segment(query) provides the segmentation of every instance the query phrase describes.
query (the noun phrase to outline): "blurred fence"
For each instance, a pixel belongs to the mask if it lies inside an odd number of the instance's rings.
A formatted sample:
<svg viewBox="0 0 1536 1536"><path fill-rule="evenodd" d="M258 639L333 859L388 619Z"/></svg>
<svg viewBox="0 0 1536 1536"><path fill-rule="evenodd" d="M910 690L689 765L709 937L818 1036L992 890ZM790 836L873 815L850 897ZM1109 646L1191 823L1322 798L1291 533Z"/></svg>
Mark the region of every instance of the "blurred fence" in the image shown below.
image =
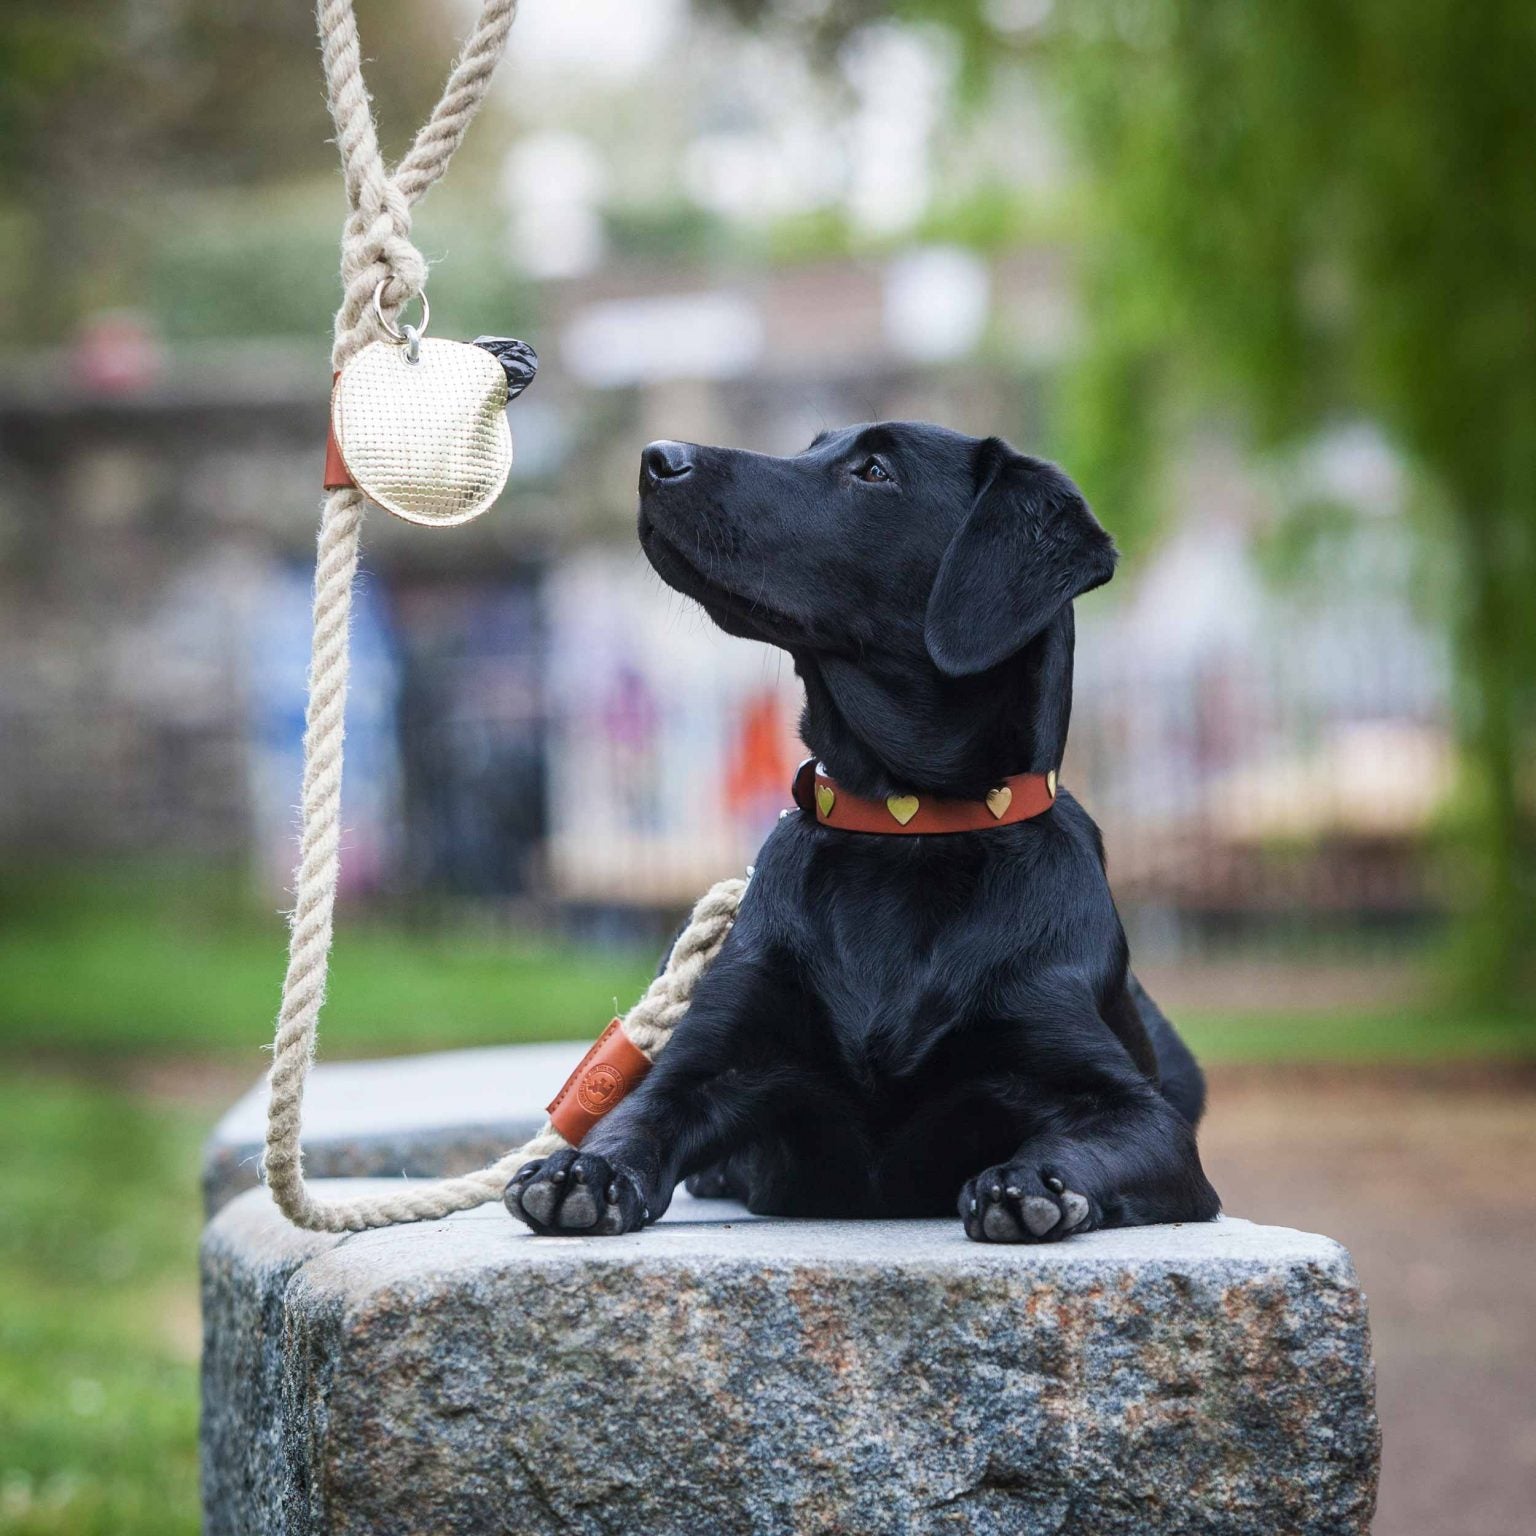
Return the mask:
<svg viewBox="0 0 1536 1536"><path fill-rule="evenodd" d="M1347 613L1310 613L1304 645L1291 635L1270 650L1220 645L1171 670L1122 643L1096 658L1091 632L1081 646L1077 702L1065 777L1105 829L1112 883L1138 947L1181 955L1237 945L1296 944L1313 951L1409 940L1444 915L1447 894L1432 844L1436 821L1450 789L1453 763L1444 714L1444 660L1433 643L1401 622L1371 625Z"/></svg>

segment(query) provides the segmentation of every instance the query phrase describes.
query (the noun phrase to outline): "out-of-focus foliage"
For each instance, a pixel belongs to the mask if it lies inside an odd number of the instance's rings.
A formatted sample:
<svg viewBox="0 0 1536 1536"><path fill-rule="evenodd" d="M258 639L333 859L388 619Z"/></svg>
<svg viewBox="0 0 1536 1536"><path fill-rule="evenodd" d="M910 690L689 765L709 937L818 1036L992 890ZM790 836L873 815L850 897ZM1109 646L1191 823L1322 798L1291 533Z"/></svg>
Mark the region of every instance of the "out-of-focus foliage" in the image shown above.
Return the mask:
<svg viewBox="0 0 1536 1536"><path fill-rule="evenodd" d="M713 8L729 16L742 25L758 28L769 22L788 24L804 46L828 55L859 27L887 18L902 8L877 0L812 0L808 3L798 3L794 0L713 0Z"/></svg>
<svg viewBox="0 0 1536 1536"><path fill-rule="evenodd" d="M166 200L181 190L215 187L257 188L286 177L326 170L333 164L312 7L261 0L223 0L217 4L183 4L176 0L80 0L67 6L39 0L5 0L0 18L0 253L19 277L0 298L0 329L13 338L55 337L86 309L141 302L145 269L173 212ZM371 86L385 107L381 129L387 152L398 152L427 109L455 47L436 8L401 0L370 0L363 16Z"/></svg>
<svg viewBox="0 0 1536 1536"><path fill-rule="evenodd" d="M749 26L782 25L797 44L823 60L831 60L859 29L887 21L942 25L958 45L960 90L966 98L979 99L996 78L996 66L1033 51L1052 8L1051 0L700 0L704 4Z"/></svg>
<svg viewBox="0 0 1536 1536"><path fill-rule="evenodd" d="M339 179L323 175L313 187L235 189L186 197L144 253L136 300L153 315L161 334L173 340L284 334L326 339L340 294L336 244L341 211ZM430 259L452 253L452 279L433 294L433 326L443 335L485 331L489 316L499 325L528 324L536 299L503 258L503 227L495 209L474 196L475 182L467 177L465 189L450 184L439 191L415 231Z"/></svg>
<svg viewBox="0 0 1536 1536"><path fill-rule="evenodd" d="M1156 408L1191 399L1241 406L1253 442L1272 445L1344 415L1366 414L1385 429L1420 479L1419 507L1454 558L1466 807L1480 866L1473 975L1492 992L1512 992L1535 935L1536 839L1527 769L1536 728L1536 437L1536 204L1530 182L1536 134L1536 10L1512 0L1467 7L1448 0L1305 0L1283 6L1235 7L1212 0L1085 0L1063 9L1056 37L1064 99L1091 183L1093 219L1085 305L1090 331L1079 396L1086 479L1152 485L1150 450L1171 436Z"/></svg>

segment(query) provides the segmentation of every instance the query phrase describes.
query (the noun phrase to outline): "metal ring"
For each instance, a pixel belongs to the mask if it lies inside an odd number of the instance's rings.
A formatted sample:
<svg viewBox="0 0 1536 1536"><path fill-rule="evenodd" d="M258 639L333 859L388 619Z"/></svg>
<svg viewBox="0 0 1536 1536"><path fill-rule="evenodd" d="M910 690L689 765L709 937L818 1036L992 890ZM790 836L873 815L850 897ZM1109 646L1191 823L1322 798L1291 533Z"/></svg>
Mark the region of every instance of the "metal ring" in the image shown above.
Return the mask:
<svg viewBox="0 0 1536 1536"><path fill-rule="evenodd" d="M416 364L420 359L421 336L420 331L414 326L407 323L400 326L405 338L406 356L407 363Z"/></svg>
<svg viewBox="0 0 1536 1536"><path fill-rule="evenodd" d="M382 304L382 294L390 278L385 278L378 283L373 295L373 308L379 323L388 338L396 344L404 345L408 344L409 338L385 316ZM424 291L419 291L415 297L420 301L422 313L420 326L414 328L418 338L426 332L430 318L430 307Z"/></svg>

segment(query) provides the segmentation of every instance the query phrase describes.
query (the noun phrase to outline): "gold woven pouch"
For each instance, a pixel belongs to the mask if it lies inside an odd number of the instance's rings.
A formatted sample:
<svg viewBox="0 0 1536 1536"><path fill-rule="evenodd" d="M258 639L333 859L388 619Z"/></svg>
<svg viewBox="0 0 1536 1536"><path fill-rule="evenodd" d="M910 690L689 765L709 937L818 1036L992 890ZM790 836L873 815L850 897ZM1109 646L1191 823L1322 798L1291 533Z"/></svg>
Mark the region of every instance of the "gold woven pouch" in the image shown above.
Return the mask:
<svg viewBox="0 0 1536 1536"><path fill-rule="evenodd" d="M380 341L367 345L340 371L332 394L332 426L337 447L356 486L382 508L412 523L434 526L460 525L488 510L504 488L513 459L512 439L505 412L509 396L507 377L498 358L477 345L422 337L415 362L406 346Z"/></svg>

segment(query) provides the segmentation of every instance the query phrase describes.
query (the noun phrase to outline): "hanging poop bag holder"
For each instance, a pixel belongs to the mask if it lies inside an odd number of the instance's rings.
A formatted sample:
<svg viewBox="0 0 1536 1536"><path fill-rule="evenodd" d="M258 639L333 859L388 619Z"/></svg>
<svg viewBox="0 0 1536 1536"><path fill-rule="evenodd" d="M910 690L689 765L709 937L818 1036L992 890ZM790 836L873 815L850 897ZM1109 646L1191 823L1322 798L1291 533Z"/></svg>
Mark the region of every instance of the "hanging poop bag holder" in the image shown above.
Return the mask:
<svg viewBox="0 0 1536 1536"><path fill-rule="evenodd" d="M485 0L438 103L403 159L391 172L383 165L365 84L353 0L318 0L317 15L326 80L349 206L342 242L343 303L336 316L332 358L334 379L314 592L312 646L304 750L301 847L287 967L270 1074L264 1178L277 1205L300 1228L339 1232L433 1219L499 1199L512 1175L527 1162L572 1145L632 1088L666 1044L688 1006L694 985L727 937L746 884L740 879L722 880L700 899L661 973L627 1015L613 1021L551 1105L551 1119L532 1140L476 1173L434 1181L401 1183L387 1193L346 1199L316 1196L304 1181L301 1145L302 1103L326 981L339 862L340 810L350 604L364 510L369 500L413 524L454 527L490 509L505 484L513 456L505 407L533 378L538 358L520 341L482 336L473 345L427 338L426 262L411 240L411 208L442 175L486 95L516 13L517 0ZM402 312L419 301L419 323L406 323Z"/></svg>

